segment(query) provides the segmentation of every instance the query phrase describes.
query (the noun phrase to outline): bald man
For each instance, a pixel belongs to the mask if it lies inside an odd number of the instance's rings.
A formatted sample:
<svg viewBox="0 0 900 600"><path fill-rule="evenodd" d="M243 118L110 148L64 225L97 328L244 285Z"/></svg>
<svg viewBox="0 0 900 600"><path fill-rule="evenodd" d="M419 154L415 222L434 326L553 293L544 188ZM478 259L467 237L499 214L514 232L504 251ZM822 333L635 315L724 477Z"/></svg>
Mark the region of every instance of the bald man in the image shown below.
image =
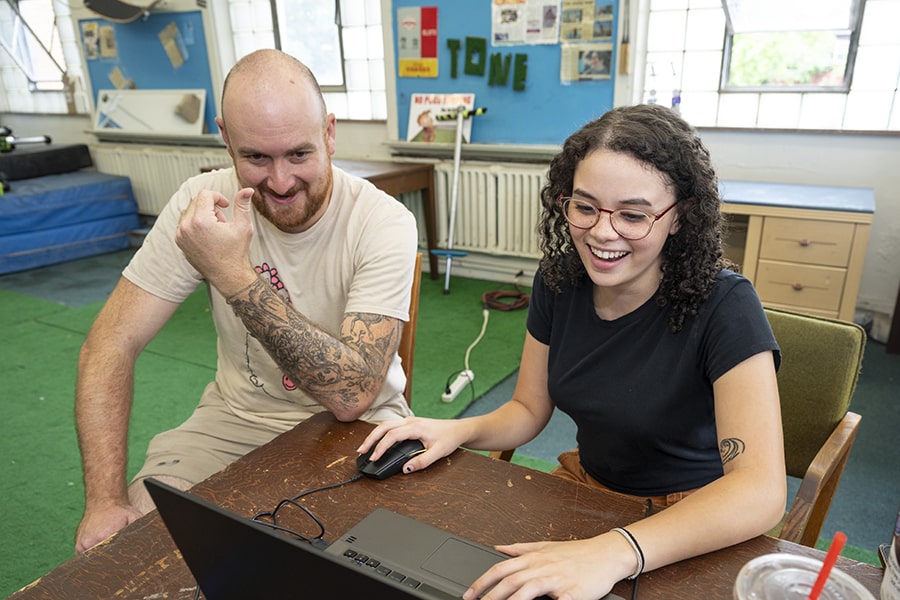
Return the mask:
<svg viewBox="0 0 900 600"><path fill-rule="evenodd" d="M81 349L76 390L76 421L84 471L85 511L76 534L76 551L83 552L154 508L141 480L150 476L185 490L315 413L327 410L343 421L359 419L375 422L407 416L410 412L403 395L406 380L397 353L403 322L407 320L417 241L415 218L403 205L365 181L333 167L336 119L327 109L315 77L301 62L277 50L260 50L241 59L226 76L218 125L234 166L188 179L167 204L98 316ZM148 448L145 464L127 485L127 436L136 358L179 306L205 281L217 335L218 367L191 417L177 428L155 435Z"/></svg>

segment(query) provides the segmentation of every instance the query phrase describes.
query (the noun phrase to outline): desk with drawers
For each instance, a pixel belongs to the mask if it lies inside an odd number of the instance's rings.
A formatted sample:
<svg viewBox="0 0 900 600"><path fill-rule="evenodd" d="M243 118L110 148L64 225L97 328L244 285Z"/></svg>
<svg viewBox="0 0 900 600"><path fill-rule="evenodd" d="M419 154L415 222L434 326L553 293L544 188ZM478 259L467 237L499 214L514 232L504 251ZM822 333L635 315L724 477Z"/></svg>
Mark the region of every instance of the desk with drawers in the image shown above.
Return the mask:
<svg viewBox="0 0 900 600"><path fill-rule="evenodd" d="M726 240L726 255L740 265L742 273L753 282L763 303L768 306L853 321L855 308L875 205L872 189L737 181L720 181L720 190L729 224L729 234Z"/></svg>

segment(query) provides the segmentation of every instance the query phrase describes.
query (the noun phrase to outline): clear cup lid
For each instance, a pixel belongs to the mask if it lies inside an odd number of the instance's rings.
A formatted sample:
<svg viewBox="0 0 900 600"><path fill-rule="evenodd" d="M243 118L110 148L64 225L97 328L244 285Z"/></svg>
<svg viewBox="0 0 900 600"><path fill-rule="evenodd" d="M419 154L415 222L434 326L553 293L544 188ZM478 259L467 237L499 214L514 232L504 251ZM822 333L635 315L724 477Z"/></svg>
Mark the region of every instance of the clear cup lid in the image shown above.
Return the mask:
<svg viewBox="0 0 900 600"><path fill-rule="evenodd" d="M743 566L736 579L733 597L737 600L806 600L823 565L822 561L808 557L784 553L777 553L757 557ZM818 600L875 600L874 596L856 580L837 568L833 568Z"/></svg>

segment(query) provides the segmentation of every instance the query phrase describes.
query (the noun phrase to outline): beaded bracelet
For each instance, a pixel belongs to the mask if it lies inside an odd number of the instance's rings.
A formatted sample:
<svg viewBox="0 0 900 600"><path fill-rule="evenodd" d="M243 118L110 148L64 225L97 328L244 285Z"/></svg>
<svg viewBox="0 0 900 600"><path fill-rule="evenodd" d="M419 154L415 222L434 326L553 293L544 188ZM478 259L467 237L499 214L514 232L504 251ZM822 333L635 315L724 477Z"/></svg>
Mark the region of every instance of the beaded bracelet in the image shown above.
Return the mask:
<svg viewBox="0 0 900 600"><path fill-rule="evenodd" d="M638 565L636 571L630 576L625 579L634 580L641 574L644 568L644 556L639 544L632 534L624 528L617 527L610 530L620 533L629 543L632 547L638 559Z"/></svg>

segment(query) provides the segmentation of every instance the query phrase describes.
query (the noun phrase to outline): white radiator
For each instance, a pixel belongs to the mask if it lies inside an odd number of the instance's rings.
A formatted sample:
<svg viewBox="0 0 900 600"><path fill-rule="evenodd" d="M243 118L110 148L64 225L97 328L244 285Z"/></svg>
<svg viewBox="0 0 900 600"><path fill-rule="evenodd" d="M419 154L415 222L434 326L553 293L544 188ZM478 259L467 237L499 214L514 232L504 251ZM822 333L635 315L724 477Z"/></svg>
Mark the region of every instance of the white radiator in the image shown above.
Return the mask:
<svg viewBox="0 0 900 600"><path fill-rule="evenodd" d="M463 164L460 169L453 241L453 248L462 251L530 258L540 258L537 229L540 213L540 190L545 181L546 167L533 167L525 165L489 165ZM438 247L448 248L453 176L452 160L435 164L435 191ZM424 216L418 196L409 197L400 198L415 213L419 223L424 223ZM420 233L424 245L424 227Z"/></svg>
<svg viewBox="0 0 900 600"><path fill-rule="evenodd" d="M167 146L152 146L125 144L99 143L90 147L92 157L98 171L127 176L131 179L132 186L141 214L155 216L159 214L172 195L187 178L200 173L203 167L230 165L232 161L224 148L183 148Z"/></svg>

